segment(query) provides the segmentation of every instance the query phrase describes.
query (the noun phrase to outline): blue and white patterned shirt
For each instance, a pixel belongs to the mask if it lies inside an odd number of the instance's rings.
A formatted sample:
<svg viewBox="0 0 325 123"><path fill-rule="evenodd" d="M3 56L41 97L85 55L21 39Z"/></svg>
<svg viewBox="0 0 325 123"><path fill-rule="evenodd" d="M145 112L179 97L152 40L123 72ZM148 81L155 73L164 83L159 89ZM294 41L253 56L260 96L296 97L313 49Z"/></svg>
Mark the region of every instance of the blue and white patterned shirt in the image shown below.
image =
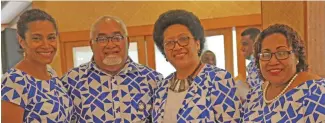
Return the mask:
<svg viewBox="0 0 325 123"><path fill-rule="evenodd" d="M243 122L274 123L316 123L325 122L325 79L321 79L319 80L310 80L303 83L282 95L279 99L268 105L263 101L263 95L262 84L258 86L249 92L248 97L243 107L242 111L244 114L242 118Z"/></svg>
<svg viewBox="0 0 325 123"><path fill-rule="evenodd" d="M247 67L247 71L248 75L247 74L246 82L249 84L250 88L254 88L254 87L259 85L263 82L260 78L258 71L257 64L256 66L255 60L256 59L252 58L250 63L249 63Z"/></svg>
<svg viewBox="0 0 325 123"><path fill-rule="evenodd" d="M180 123L190 122L197 123L214 123L218 122L223 123L228 123L239 122L241 116L240 113L241 103L237 94L237 90L234 84L235 84L231 74L228 72L211 65L206 64L202 69L203 69L194 79L185 96L182 102L182 107L178 110L174 110L179 113L177 113L177 122ZM153 119L154 123L159 123L163 122L168 94L170 83L171 79L176 75L172 74L169 76L159 84L156 92L155 93L155 98L153 112Z"/></svg>
<svg viewBox="0 0 325 123"><path fill-rule="evenodd" d="M65 87L66 87L74 102L75 108L74 120L79 123L110 123L114 122L116 123L125 122L123 123L145 122L149 121L151 118L152 103L153 101L152 97L158 81L162 80L162 75L151 69L142 65L137 64L130 59L128 59L124 68L117 74L113 76L97 68L95 62L89 62L71 70L62 79Z"/></svg>
<svg viewBox="0 0 325 123"><path fill-rule="evenodd" d="M73 110L73 104L71 98L67 94L67 93L58 77L54 74L52 69L48 69L48 73L49 72L53 78L47 81L38 79L31 76L24 72L17 69L12 68L6 73L2 76L1 93L1 100L7 101L18 105L24 109L24 117L23 122L28 123L70 123L71 118Z"/></svg>

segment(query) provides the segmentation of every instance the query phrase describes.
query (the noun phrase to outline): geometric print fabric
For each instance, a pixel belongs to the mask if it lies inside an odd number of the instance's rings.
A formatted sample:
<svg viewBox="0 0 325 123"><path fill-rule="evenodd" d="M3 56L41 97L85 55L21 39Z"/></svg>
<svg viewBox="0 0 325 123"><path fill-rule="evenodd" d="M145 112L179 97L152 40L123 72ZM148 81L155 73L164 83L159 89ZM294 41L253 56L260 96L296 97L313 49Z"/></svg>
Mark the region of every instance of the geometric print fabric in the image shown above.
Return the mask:
<svg viewBox="0 0 325 123"><path fill-rule="evenodd" d="M99 123L122 122L126 123L137 122L144 122L149 121L151 117L152 101L152 96L157 82L162 80L162 75L151 69L133 62L131 59L128 59L124 68L117 74L113 76L104 72L97 68L94 62L86 63L68 72L62 79L64 85L68 90L69 94L73 100L76 109L73 118L74 121L82 123Z"/></svg>
<svg viewBox="0 0 325 123"><path fill-rule="evenodd" d="M191 85L187 91L185 98L183 99L181 108L177 110L177 122L182 123L188 122L197 123L204 123L227 122L239 122L240 118L240 110L239 110L241 106L240 101L237 95L237 90L234 85L234 81L230 73L226 71L210 65L205 65L202 70L193 80ZM155 98L153 112L153 120L155 123L159 123L163 122L165 110L168 95L169 87L169 83L176 74L171 74L164 80L159 84L156 92L155 93Z"/></svg>
<svg viewBox="0 0 325 123"><path fill-rule="evenodd" d="M286 123L312 123L325 122L325 79L318 80L310 80L296 87L282 95L279 99L268 105L266 105L263 99L263 92L261 86L259 86L253 90L248 94L248 98L244 105L243 110L244 115L242 120L245 122L266 122L273 123L277 122Z"/></svg>
<svg viewBox="0 0 325 123"><path fill-rule="evenodd" d="M23 122L28 123L32 122L39 123L69 123L71 119L73 108L72 100L71 100L59 79L53 75L53 70L50 70L49 72L53 78L49 80L45 81L46 80L40 80L31 76L24 72L17 69L12 68L6 73L2 76L1 93L1 99L18 105L24 109L24 117Z"/></svg>

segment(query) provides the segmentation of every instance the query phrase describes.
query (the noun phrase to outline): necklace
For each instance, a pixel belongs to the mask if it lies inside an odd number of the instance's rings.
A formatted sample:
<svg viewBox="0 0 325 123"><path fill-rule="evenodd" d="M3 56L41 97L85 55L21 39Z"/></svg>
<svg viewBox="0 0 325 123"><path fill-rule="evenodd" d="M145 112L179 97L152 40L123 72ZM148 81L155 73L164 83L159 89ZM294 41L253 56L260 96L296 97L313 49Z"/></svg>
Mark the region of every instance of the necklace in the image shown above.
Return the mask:
<svg viewBox="0 0 325 123"><path fill-rule="evenodd" d="M179 93L184 91L188 89L188 88L192 83L192 78L201 65L202 63L200 62L197 66L195 70L192 73L192 74L185 79L182 80L178 79L177 80L177 75L175 71L175 76L173 78L171 82L171 84L169 88L170 89L175 92Z"/></svg>
<svg viewBox="0 0 325 123"><path fill-rule="evenodd" d="M295 74L294 77L292 77L290 81L286 86L281 92L281 93L276 96L276 97L271 100L267 100L266 97L266 92L269 84L269 80L267 83L264 89L263 93L263 97L264 101L268 104L271 103L276 100L282 95L283 95L288 88L290 86L297 76L297 74Z"/></svg>

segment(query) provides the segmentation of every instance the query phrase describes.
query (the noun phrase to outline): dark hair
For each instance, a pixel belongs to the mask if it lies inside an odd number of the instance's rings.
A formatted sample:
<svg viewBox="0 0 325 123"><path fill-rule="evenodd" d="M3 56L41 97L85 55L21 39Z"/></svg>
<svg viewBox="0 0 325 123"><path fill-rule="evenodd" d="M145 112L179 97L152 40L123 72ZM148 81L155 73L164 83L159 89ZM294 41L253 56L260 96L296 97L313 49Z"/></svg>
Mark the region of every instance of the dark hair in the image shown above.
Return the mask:
<svg viewBox="0 0 325 123"><path fill-rule="evenodd" d="M216 55L210 50L207 50L203 52L202 55L202 56L206 54L207 53L211 53L216 59Z"/></svg>
<svg viewBox="0 0 325 123"><path fill-rule="evenodd" d="M216 56L211 50L207 50L203 52L201 56L201 61L204 62L202 61L204 56L206 56L207 53L211 53L213 55L215 63L215 65L217 61Z"/></svg>
<svg viewBox="0 0 325 123"><path fill-rule="evenodd" d="M268 36L272 34L278 33L283 35L285 36L287 40L287 43L291 48L292 46L293 52L296 56L298 58L299 62L296 66L297 71L295 72L307 71L308 67L308 65L306 61L306 56L305 51L304 42L295 30L288 26L283 24L276 24L269 26L269 27L261 32L259 36L254 45L254 57L256 58L255 61L258 68L260 68L259 62L259 58L258 54L261 53L262 47L262 41ZM261 75L263 75L261 73L259 69L260 76ZM262 76L261 77L264 79L264 77Z"/></svg>
<svg viewBox="0 0 325 123"><path fill-rule="evenodd" d="M58 34L58 31L56 23L53 17L47 13L46 12L39 9L32 9L25 11L22 15L21 14L17 23L17 32L20 37L25 40L25 34L28 29L28 23L36 21L44 21L46 20L52 23L56 31L56 34Z"/></svg>
<svg viewBox="0 0 325 123"><path fill-rule="evenodd" d="M196 16L191 12L189 12L185 10L170 10L160 15L157 21L155 22L154 27L153 37L156 45L163 55L165 55L164 51L164 47L163 43L164 39L163 35L166 28L172 25L176 24L180 24L186 26L194 37L195 40L199 40L200 42L200 49L198 53L199 57L201 54L202 50L204 47L205 39L204 34L204 30L202 26L200 21L197 16Z"/></svg>
<svg viewBox="0 0 325 123"><path fill-rule="evenodd" d="M255 28L247 28L249 29L245 29L241 34L241 36L244 36L249 35L251 40L253 40L254 43L255 41L255 40L258 35L261 31L259 29Z"/></svg>

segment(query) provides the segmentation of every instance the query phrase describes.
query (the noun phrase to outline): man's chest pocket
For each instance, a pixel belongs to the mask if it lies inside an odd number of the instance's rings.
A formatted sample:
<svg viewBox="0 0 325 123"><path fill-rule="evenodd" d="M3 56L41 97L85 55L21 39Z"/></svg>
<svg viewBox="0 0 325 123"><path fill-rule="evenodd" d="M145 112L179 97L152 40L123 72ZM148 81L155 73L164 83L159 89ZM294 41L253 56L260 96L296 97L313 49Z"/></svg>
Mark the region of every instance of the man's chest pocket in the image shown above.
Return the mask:
<svg viewBox="0 0 325 123"><path fill-rule="evenodd" d="M133 110L131 110L131 118L132 122L149 122L147 121L151 120L152 101L152 97L150 97L148 93L137 93L139 94L134 94L134 95L131 102L131 108L132 106Z"/></svg>

